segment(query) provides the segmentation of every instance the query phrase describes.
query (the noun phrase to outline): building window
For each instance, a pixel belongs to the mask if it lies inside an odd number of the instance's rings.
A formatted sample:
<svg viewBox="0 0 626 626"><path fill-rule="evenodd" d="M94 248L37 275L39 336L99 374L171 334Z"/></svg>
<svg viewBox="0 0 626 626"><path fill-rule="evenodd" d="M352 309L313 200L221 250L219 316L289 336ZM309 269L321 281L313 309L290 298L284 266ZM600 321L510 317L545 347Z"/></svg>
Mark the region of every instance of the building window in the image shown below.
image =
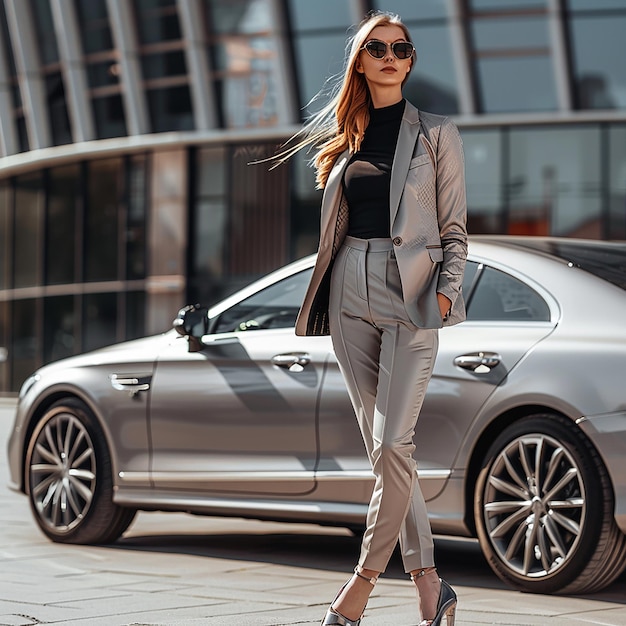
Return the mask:
<svg viewBox="0 0 626 626"><path fill-rule="evenodd" d="M18 82L17 73L5 11L3 3L0 3L0 41L7 64L8 73L6 86L0 84L0 88L4 88L11 92L13 108L13 114L16 126L18 144L17 149L21 152L29 150L29 143L24 116L24 111Z"/></svg>
<svg viewBox="0 0 626 626"><path fill-rule="evenodd" d="M278 90L276 78L278 71L276 38L269 0L204 0L205 13L208 30L207 37L210 44L210 58L214 80L219 98L222 125L228 128L274 126L278 124Z"/></svg>
<svg viewBox="0 0 626 626"><path fill-rule="evenodd" d="M11 266L12 252L12 220L11 201L12 193L9 185L5 180L0 183L0 290L7 289L10 287L9 275ZM2 342L0 337L0 347Z"/></svg>
<svg viewBox="0 0 626 626"><path fill-rule="evenodd" d="M468 214L468 231L473 234L478 233L488 234L501 232L503 224L504 198L504 166L502 132L496 128L487 130L464 130L462 134L464 147Z"/></svg>
<svg viewBox="0 0 626 626"><path fill-rule="evenodd" d="M78 19L91 102L96 128L97 137L101 139L127 135L127 129L121 93L120 68L118 61L118 54L114 47L109 21L106 0L75 0L75 6Z"/></svg>
<svg viewBox="0 0 626 626"><path fill-rule="evenodd" d="M608 197L609 209L608 213L609 219L607 227L607 235L609 239L626 240L626 125L615 125L609 128L609 176Z"/></svg>
<svg viewBox="0 0 626 626"><path fill-rule="evenodd" d="M488 113L530 111L550 111L558 108L553 65L550 46L546 2L529 0L506 3L483 0L470 0L468 35L472 48L480 111Z"/></svg>
<svg viewBox="0 0 626 626"><path fill-rule="evenodd" d="M549 235L590 238L603 238L602 213L600 139L601 135L599 126L588 126L548 127L519 127L510 129L510 165L507 204L509 209L507 233L513 234Z"/></svg>
<svg viewBox="0 0 626 626"><path fill-rule="evenodd" d="M133 0L140 50L140 56L148 105L153 132L162 132L192 130L194 126L192 107L184 50L185 44L182 38L177 6L175 0Z"/></svg>
<svg viewBox="0 0 626 626"><path fill-rule="evenodd" d="M337 3L336 0L316 0L312 2L303 2L299 0L288 0L288 12L294 37L294 43L301 108L305 117L323 106L319 103L307 106L315 95L323 89L328 79L340 73L343 67L347 31L353 22L348 2Z"/></svg>
<svg viewBox="0 0 626 626"><path fill-rule="evenodd" d="M409 30L417 52L417 61L404 88L404 94L407 99L420 109L441 114L456 114L459 110L457 86L458 82L454 66L449 24L447 17L447 3L443 0L429 0L419 3L409 0L375 1L375 8L398 13Z"/></svg>
<svg viewBox="0 0 626 626"><path fill-rule="evenodd" d="M49 114L50 129L53 145L59 145L71 143L72 139L64 85L61 70L55 32L49 0L29 0L34 21L41 66L40 70L44 80L46 103Z"/></svg>
<svg viewBox="0 0 626 626"><path fill-rule="evenodd" d="M624 34L626 30L626 3L622 0L588 2L569 0L569 29L574 80L576 107L580 109L626 109L626 68L623 62L624 52Z"/></svg>
<svg viewBox="0 0 626 626"><path fill-rule="evenodd" d="M48 180L46 223L46 284L69 284L81 279L76 270L76 245L77 237L73 235L79 232L81 209L80 203L81 191L81 169L79 165L72 165L49 169Z"/></svg>
<svg viewBox="0 0 626 626"><path fill-rule="evenodd" d="M13 267L13 287L17 288L37 286L42 284L42 254L44 242L43 232L44 218L44 205L45 199L42 174L38 172L34 174L26 174L15 178L15 199L13 245L14 254Z"/></svg>

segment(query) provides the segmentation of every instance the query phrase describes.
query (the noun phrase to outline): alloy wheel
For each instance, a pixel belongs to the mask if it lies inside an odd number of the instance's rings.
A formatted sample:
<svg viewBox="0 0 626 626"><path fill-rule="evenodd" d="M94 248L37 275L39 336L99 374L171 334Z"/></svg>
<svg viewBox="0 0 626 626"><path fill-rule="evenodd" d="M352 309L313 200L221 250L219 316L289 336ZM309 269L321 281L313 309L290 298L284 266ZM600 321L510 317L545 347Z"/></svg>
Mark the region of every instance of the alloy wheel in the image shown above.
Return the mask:
<svg viewBox="0 0 626 626"><path fill-rule="evenodd" d="M555 439L545 434L526 434L513 439L498 453L488 471L483 492L483 519L489 540L501 561L511 570L524 577L541 578L552 574L566 565L576 551L587 514L585 489L580 469L573 456Z"/></svg>
<svg viewBox="0 0 626 626"><path fill-rule="evenodd" d="M82 521L93 502L96 486L96 456L91 438L84 424L72 414L63 412L55 415L43 424L35 440L29 466L31 498L42 522L58 533L69 532Z"/></svg>

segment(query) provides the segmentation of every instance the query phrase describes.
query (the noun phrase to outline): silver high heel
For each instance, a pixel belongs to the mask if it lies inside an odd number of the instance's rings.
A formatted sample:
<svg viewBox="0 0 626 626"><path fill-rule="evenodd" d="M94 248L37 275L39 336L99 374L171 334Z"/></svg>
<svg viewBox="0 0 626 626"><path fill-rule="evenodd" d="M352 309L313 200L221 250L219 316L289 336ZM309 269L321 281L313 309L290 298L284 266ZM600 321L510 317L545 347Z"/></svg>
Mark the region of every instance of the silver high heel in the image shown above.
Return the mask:
<svg viewBox="0 0 626 626"><path fill-rule="evenodd" d="M455 592L447 582L440 578L440 591L437 606L437 611L434 619L423 619L418 626L441 626L444 615L446 616L446 622L447 626L454 626L457 601L457 597ZM411 575L411 580L415 582L415 578L423 576L427 570L423 569L415 575Z"/></svg>
<svg viewBox="0 0 626 626"><path fill-rule="evenodd" d="M358 626L360 625L363 614L356 620L351 620L346 617L337 611L332 606L341 594L344 589L350 581L347 581L342 587L329 607L323 620L320 626ZM361 569L358 565L354 571L357 576L369 582L374 587L377 581L377 577L368 578L361 573Z"/></svg>

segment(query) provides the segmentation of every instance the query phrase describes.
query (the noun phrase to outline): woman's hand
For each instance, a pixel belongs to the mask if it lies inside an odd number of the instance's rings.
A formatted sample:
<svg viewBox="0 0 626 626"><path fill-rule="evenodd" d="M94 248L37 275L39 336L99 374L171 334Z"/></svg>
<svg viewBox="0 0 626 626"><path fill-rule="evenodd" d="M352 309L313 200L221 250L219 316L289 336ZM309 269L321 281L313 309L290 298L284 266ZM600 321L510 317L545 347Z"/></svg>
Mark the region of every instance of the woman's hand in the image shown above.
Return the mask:
<svg viewBox="0 0 626 626"><path fill-rule="evenodd" d="M441 293L437 292L437 298L438 302L442 319L445 320L449 313L451 308L452 304L449 298Z"/></svg>

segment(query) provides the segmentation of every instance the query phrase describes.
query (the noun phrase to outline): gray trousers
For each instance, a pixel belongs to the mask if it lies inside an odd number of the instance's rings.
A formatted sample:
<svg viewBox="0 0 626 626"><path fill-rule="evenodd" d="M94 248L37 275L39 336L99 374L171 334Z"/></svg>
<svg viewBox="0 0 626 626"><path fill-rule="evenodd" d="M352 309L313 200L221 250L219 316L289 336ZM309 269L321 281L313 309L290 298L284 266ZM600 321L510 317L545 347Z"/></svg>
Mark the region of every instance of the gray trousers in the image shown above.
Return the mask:
<svg viewBox="0 0 626 626"><path fill-rule="evenodd" d="M347 237L334 262L330 295L330 331L336 356L350 395L375 477L375 482L367 516L367 527L363 537L359 566L383 573L399 539L406 572L434 565L433 541L425 503L417 478L417 465L412 455L414 451L413 435L438 348L438 329L419 329L408 319L403 302L400 278L390 239L362 239Z"/></svg>

